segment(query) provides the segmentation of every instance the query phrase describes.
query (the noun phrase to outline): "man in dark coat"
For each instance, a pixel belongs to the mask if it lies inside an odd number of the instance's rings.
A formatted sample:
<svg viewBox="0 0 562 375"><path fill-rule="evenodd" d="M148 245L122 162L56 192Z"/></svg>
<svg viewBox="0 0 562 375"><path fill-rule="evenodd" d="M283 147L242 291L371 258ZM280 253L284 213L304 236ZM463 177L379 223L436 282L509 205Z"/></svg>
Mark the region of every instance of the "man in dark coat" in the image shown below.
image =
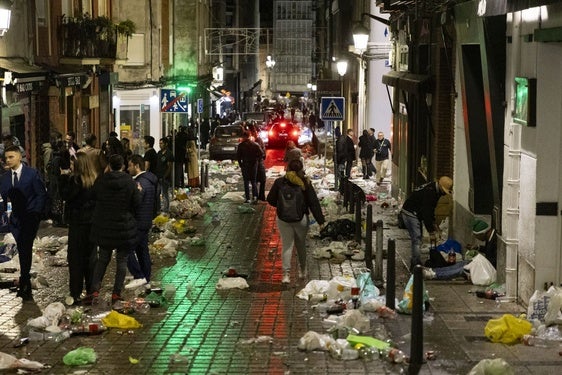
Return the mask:
<svg viewBox="0 0 562 375"><path fill-rule="evenodd" d="M9 173L4 173L0 181L0 192L5 211L8 207L9 202L12 206L12 211L9 220L9 228L16 241L19 256L20 268L19 288L16 297L21 297L24 301L32 299L30 272L32 261L32 252L33 242L37 234L41 217L44 210L47 197L46 189L39 172L35 169L22 164L22 154L19 146L13 145L5 149L4 154Z"/></svg>
<svg viewBox="0 0 562 375"><path fill-rule="evenodd" d="M449 177L443 176L437 181L428 183L414 190L411 195L407 198L402 207L401 215L411 240L411 258L410 262L411 272L416 265L421 265L421 247L423 231L422 230L422 222L429 233L430 241L435 242L436 238L437 227L435 223L435 209L440 198L447 194L452 194L453 180Z"/></svg>
<svg viewBox="0 0 562 375"><path fill-rule="evenodd" d="M130 251L137 240L137 224L135 218L135 210L139 207L141 200L140 190L131 176L123 171L124 161L122 155L114 154L109 159L109 171L97 179L93 187L92 196L96 203L92 220L92 229L90 235L91 240L98 246L98 257L95 264L92 282L93 294L87 297L85 303L98 297L101 284L112 255L113 249L116 249L116 271L112 294L112 303L122 299L121 294L127 270L127 258Z"/></svg>
<svg viewBox="0 0 562 375"><path fill-rule="evenodd" d="M180 126L179 132L176 134L174 142L174 153L175 157L174 162L174 166L175 170L174 175L174 186L177 188L185 188L184 174L185 170L185 165L187 161L186 157L188 136L186 126Z"/></svg>
<svg viewBox="0 0 562 375"><path fill-rule="evenodd" d="M256 204L258 198L257 175L258 167L260 159L263 159L264 154L259 145L250 139L250 132L246 131L243 136L243 140L239 145L237 151L237 159L242 172L245 192L245 203L250 203L250 192L249 185L252 184L252 201Z"/></svg>
<svg viewBox="0 0 562 375"><path fill-rule="evenodd" d="M128 171L138 185L140 185L141 203L136 211L135 216L137 227L137 241L128 257L127 266L134 279L124 287L127 289L133 289L145 285L150 281L151 273L151 261L148 244L149 231L152 226L152 220L157 215L156 200L158 181L157 177L152 173L144 170L144 162L142 156L138 155L133 155L128 162Z"/></svg>

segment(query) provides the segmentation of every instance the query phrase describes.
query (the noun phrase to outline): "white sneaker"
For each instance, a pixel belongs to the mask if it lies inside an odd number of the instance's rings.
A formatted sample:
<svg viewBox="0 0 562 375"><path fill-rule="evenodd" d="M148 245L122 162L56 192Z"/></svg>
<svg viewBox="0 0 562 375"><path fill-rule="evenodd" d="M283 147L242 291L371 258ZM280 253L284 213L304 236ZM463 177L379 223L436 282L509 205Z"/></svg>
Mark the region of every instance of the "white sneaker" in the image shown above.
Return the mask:
<svg viewBox="0 0 562 375"><path fill-rule="evenodd" d="M132 281L125 285L125 289L135 289L147 284L147 280L144 278L140 279L133 279Z"/></svg>
<svg viewBox="0 0 562 375"><path fill-rule="evenodd" d="M282 283L285 284L289 284L290 282L290 272L286 271L285 271L282 279Z"/></svg>
<svg viewBox="0 0 562 375"><path fill-rule="evenodd" d="M424 267L423 270L423 275L424 279L428 280L435 279L436 275L435 271L430 268Z"/></svg>

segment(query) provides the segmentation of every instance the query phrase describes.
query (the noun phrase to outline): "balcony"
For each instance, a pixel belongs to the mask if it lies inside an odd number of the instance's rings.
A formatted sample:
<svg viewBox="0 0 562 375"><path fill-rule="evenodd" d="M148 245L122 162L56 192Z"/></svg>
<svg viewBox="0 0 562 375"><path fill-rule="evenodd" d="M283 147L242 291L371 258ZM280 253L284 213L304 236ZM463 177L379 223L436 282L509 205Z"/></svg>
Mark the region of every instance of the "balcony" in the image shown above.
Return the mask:
<svg viewBox="0 0 562 375"><path fill-rule="evenodd" d="M107 63L112 64L116 58L126 58L126 56L117 56L118 44L123 43L127 44L128 37L134 33L135 26L132 22L128 20L115 25L108 17L91 17L87 14L77 17L61 17L59 24L59 34L61 49L61 63L66 64L76 64L81 65Z"/></svg>

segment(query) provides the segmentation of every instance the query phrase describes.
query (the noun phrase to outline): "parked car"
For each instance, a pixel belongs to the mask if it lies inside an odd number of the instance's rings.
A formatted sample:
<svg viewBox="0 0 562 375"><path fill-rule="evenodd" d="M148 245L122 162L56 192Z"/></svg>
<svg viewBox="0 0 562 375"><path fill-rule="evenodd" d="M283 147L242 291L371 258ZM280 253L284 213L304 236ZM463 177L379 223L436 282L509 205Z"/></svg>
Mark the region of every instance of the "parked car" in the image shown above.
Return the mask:
<svg viewBox="0 0 562 375"><path fill-rule="evenodd" d="M233 123L235 124L221 125L216 128L210 141L209 152L209 156L211 160L221 160L230 159L235 160L236 158L238 145L242 140L244 129L240 123Z"/></svg>
<svg viewBox="0 0 562 375"><path fill-rule="evenodd" d="M291 140L297 145L299 145L299 139L301 131L298 125L286 120L282 120L273 123L269 129L267 135L267 147L286 147L287 142Z"/></svg>

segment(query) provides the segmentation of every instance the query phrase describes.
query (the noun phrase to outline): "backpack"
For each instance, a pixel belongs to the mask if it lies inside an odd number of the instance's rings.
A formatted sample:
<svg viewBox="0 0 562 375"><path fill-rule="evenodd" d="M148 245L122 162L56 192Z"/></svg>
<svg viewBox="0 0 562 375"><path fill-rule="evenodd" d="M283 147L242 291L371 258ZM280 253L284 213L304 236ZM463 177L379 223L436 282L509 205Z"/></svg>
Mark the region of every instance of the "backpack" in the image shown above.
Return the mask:
<svg viewBox="0 0 562 375"><path fill-rule="evenodd" d="M300 186L291 184L284 178L280 188L278 199L276 207L277 211L277 215L282 221L289 222L297 222L301 221L305 213L305 207L306 207L304 194Z"/></svg>

